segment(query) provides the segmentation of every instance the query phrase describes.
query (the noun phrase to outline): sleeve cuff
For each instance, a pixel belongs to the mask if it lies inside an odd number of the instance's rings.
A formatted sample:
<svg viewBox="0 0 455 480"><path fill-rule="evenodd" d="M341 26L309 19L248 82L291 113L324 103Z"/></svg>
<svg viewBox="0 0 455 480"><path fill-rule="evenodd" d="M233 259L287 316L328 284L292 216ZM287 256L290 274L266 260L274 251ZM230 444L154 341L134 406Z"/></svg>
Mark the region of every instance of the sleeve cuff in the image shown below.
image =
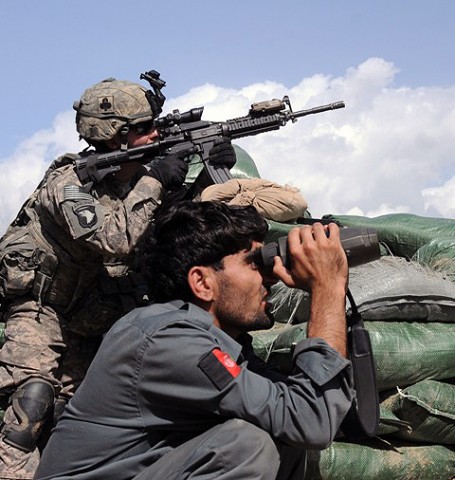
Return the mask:
<svg viewBox="0 0 455 480"><path fill-rule="evenodd" d="M303 372L315 383L319 386L326 384L346 368L350 366L350 361L340 355L336 350L331 347L323 340L319 338L313 338L309 339L305 339L298 343L295 349L293 359L293 367Z"/></svg>

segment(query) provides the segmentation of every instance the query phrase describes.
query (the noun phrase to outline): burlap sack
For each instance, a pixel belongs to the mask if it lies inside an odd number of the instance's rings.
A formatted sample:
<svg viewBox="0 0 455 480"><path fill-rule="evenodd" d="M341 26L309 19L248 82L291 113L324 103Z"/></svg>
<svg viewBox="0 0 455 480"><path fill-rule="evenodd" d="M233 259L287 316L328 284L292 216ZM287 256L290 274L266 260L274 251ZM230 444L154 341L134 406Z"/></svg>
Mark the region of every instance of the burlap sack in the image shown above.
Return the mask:
<svg viewBox="0 0 455 480"><path fill-rule="evenodd" d="M258 211L262 215L267 219L279 222L289 222L303 216L308 206L306 201L297 188L286 185L281 185L271 181L259 178L253 178L249 179L232 179L222 184L216 184L208 187L202 192L201 201L212 200L222 201L232 205L253 205Z"/></svg>

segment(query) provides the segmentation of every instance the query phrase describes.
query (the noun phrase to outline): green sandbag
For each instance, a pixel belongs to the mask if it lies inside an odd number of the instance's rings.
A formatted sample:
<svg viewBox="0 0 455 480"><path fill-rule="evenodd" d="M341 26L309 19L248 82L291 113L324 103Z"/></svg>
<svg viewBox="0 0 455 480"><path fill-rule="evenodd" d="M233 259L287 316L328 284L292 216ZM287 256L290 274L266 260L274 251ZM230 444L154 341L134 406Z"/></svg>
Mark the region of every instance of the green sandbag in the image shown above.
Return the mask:
<svg viewBox="0 0 455 480"><path fill-rule="evenodd" d="M441 445L423 445L383 442L378 440L359 444L343 442L335 442L327 449L320 452L310 451L308 455L307 469L303 480L453 480L455 472L455 452L452 448Z"/></svg>
<svg viewBox="0 0 455 480"><path fill-rule="evenodd" d="M421 264L429 266L430 268L447 276L451 281L455 282L455 238L447 237L432 239L431 241L419 248L411 259Z"/></svg>
<svg viewBox="0 0 455 480"><path fill-rule="evenodd" d="M287 223L278 222L270 220L266 220L269 226L269 229L265 241L267 243L272 242L276 242L280 237L287 236L291 229L303 225L303 223L299 223L299 221ZM311 213L306 209L303 218L311 219Z"/></svg>
<svg viewBox="0 0 455 480"><path fill-rule="evenodd" d="M433 270L414 261L408 261L401 257L385 256L376 261L361 265L350 270L349 287L358 308L364 320L397 320L439 322L455 322L455 284L440 273ZM301 290L287 287L282 282L278 282L271 289L269 300L272 305L272 312L277 322L288 323L301 323L309 320L310 312L310 294ZM346 310L350 311L349 303Z"/></svg>
<svg viewBox="0 0 455 480"><path fill-rule="evenodd" d="M405 421L401 420L388 408L381 404L380 405L380 415L379 428L377 436L380 437L387 435L395 434L401 430L409 431L411 429L409 423Z"/></svg>
<svg viewBox="0 0 455 480"><path fill-rule="evenodd" d="M270 351L271 346L277 337L286 326L285 324L276 323L272 329L255 331L250 332L253 339L252 344L253 348L255 352L259 357L265 361L267 361Z"/></svg>
<svg viewBox="0 0 455 480"><path fill-rule="evenodd" d="M421 322L381 322L372 321L364 323L369 332L376 366L376 376L379 390L383 391L397 386L402 387L413 384L426 379L443 380L455 377L455 357L454 353L455 337L455 324L434 322L430 324Z"/></svg>
<svg viewBox="0 0 455 480"><path fill-rule="evenodd" d="M236 156L236 163L230 171L233 178L260 178L260 176L254 161L250 155L243 149L237 145L233 145ZM186 177L185 183L192 184L198 176L203 167L199 157L195 155L189 165L189 170Z"/></svg>
<svg viewBox="0 0 455 480"><path fill-rule="evenodd" d="M231 175L235 178L241 179L242 178L260 178L260 174L254 161L250 155L242 148L237 145L233 145L236 155L236 163L231 170Z"/></svg>
<svg viewBox="0 0 455 480"><path fill-rule="evenodd" d="M435 322L430 324L419 322L370 321L364 322L370 336L376 369L376 378L379 391L385 391L397 386L404 387L425 379L445 380L455 377L455 357L454 353L455 337L455 324ZM269 354L267 360L277 363L284 372L289 373L291 364L293 348L300 340L306 337L306 323L286 327L276 338L268 350Z"/></svg>
<svg viewBox="0 0 455 480"><path fill-rule="evenodd" d="M455 445L455 385L448 383L432 380L424 380L402 390L398 389L398 393L392 395L381 402L381 408L390 410L397 418L409 423L410 430L398 429L394 436L415 442L436 443L440 444Z"/></svg>
<svg viewBox="0 0 455 480"><path fill-rule="evenodd" d="M276 242L279 238L283 236L287 236L290 230L298 225L294 223L282 223L270 220L268 220L269 229L265 241L267 243L272 242Z"/></svg>
<svg viewBox="0 0 455 480"><path fill-rule="evenodd" d="M455 238L455 220L443 218L436 218L426 217L409 214L400 213L398 214L390 214L371 218L359 216L339 215L326 215L322 218L336 220L344 226L353 227L371 227L377 229L379 241L385 243L393 255L409 258L412 258L419 248L436 238L443 237Z"/></svg>
<svg viewBox="0 0 455 480"><path fill-rule="evenodd" d="M445 322L455 322L455 283L446 278L442 274L435 271L414 261L409 261L400 257L386 256L376 261L353 268L350 272L349 287L359 310L364 320L404 320L415 321L419 320Z"/></svg>
<svg viewBox="0 0 455 480"><path fill-rule="evenodd" d="M309 293L299 289L287 287L283 282L280 281L271 287L270 295L268 300L271 306L271 312L276 322L292 324L303 323L308 321L310 316L310 302L311 298Z"/></svg>

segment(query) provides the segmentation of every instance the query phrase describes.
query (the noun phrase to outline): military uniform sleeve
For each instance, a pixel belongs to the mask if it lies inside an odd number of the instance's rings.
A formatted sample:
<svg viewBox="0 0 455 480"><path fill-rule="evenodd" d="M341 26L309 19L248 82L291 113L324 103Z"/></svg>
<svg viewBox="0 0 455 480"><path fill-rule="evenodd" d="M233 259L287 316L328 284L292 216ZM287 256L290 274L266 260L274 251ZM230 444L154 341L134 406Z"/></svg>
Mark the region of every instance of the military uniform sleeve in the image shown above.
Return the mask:
<svg viewBox="0 0 455 480"><path fill-rule="evenodd" d="M103 204L93 195L83 191L76 175L70 167L65 170L53 172L39 194L39 200L41 208L47 211L50 217L71 237L76 241L87 246L93 250L108 254L119 255L126 255L130 253L152 218L162 193L162 185L155 179L145 175L141 177L133 188L123 200L114 199L110 202Z"/></svg>
<svg viewBox="0 0 455 480"><path fill-rule="evenodd" d="M275 382L249 370L246 362L238 361L213 341L209 333L179 326L162 329L154 335L141 368L143 375L139 382L144 402L141 406L142 415L147 416L150 411L167 420L178 429L181 421L181 428L195 430L206 428L208 421L219 423L220 418L240 418L256 425L268 432L273 438L291 445L314 449L325 449L334 438L344 417L351 405L353 393L350 378L350 362L343 358L324 341L319 339L305 340L299 349L295 362L295 372L284 381ZM167 348L173 344L174 348Z"/></svg>

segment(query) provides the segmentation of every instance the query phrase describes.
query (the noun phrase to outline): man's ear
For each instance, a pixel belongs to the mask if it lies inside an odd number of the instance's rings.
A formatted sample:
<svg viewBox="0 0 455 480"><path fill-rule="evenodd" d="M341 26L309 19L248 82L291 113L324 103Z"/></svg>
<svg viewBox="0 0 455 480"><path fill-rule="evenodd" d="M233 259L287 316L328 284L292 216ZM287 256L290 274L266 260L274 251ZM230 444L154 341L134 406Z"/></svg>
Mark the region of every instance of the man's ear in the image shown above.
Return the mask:
<svg viewBox="0 0 455 480"><path fill-rule="evenodd" d="M215 272L212 268L203 266L193 266L188 273L188 284L193 293L194 297L199 300L205 302L212 302L216 297L218 287Z"/></svg>

